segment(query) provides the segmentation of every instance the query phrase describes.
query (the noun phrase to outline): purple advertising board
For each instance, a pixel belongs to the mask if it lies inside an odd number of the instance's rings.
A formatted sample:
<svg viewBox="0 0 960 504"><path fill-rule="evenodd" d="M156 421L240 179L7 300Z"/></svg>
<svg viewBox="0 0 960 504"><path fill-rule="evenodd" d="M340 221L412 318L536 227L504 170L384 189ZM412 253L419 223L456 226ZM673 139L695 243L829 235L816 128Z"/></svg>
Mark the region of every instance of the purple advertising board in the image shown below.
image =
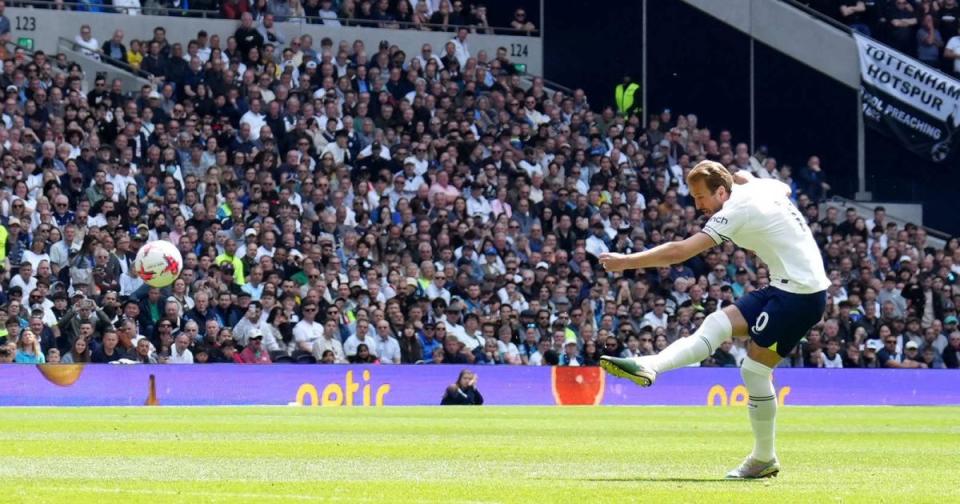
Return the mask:
<svg viewBox="0 0 960 504"><path fill-rule="evenodd" d="M401 406L438 404L445 388L456 380L461 366L356 366L282 365L267 366L221 365L8 365L0 367L0 406L122 406L152 404L167 405L295 405L318 406ZM473 367L487 405L743 405L748 398L736 368L681 369L661 376L653 388L640 388L627 381L613 378L595 367ZM779 369L773 374L781 405L960 405L960 372L947 370L853 370Z"/></svg>

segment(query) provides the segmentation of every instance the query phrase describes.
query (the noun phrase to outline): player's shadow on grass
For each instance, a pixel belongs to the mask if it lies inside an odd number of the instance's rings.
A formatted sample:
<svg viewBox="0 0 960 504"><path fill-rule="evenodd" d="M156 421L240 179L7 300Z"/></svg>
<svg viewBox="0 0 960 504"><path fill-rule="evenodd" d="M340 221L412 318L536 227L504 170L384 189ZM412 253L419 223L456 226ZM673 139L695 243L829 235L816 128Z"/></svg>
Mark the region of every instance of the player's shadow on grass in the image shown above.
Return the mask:
<svg viewBox="0 0 960 504"><path fill-rule="evenodd" d="M592 482L695 482L726 483L738 483L746 480L739 480L731 479L706 477L702 478L684 477L657 477L638 476L634 477L623 477L601 478L575 478L576 480Z"/></svg>

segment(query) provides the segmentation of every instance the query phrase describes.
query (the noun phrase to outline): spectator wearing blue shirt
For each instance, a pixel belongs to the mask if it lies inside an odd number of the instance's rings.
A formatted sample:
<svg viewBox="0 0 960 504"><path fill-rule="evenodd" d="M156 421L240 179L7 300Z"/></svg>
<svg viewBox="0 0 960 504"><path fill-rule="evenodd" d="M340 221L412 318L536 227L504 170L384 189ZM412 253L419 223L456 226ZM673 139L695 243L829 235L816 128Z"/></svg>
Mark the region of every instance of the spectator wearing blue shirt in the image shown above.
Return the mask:
<svg viewBox="0 0 960 504"><path fill-rule="evenodd" d="M422 360L427 362L431 361L434 351L438 348L442 348L442 341L435 338L436 328L436 324L432 322L426 322L417 334L422 350Z"/></svg>

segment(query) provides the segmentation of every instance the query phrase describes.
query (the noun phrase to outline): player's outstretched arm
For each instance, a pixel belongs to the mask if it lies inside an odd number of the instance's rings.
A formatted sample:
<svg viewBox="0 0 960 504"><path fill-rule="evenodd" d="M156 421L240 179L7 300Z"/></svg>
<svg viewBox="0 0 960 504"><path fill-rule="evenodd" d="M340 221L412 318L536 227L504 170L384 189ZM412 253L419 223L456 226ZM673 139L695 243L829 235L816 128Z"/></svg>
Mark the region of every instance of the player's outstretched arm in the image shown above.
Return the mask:
<svg viewBox="0 0 960 504"><path fill-rule="evenodd" d="M608 253L601 254L599 259L605 270L609 272L617 272L632 269L667 266L683 262L705 250L715 246L713 239L705 233L699 232L684 240L665 243L652 249L632 254Z"/></svg>

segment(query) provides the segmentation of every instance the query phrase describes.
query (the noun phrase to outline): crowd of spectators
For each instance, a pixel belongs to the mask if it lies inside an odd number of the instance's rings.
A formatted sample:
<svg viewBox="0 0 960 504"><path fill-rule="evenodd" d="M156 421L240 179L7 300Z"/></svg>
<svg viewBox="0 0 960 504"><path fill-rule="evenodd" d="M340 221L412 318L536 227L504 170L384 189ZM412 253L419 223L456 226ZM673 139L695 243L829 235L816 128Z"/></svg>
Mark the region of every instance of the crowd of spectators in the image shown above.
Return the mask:
<svg viewBox="0 0 960 504"><path fill-rule="evenodd" d="M705 315L770 282L767 270L753 254L728 242L672 268L605 274L596 258L605 251L633 252L699 232L703 221L693 207L684 176L701 159L788 183L820 246L832 283L826 319L782 365L816 367L958 367L957 276L960 272L960 244L955 238L937 249L919 226L897 226L880 207L870 220L818 206L830 188L816 155L794 170L760 148L753 153L728 130L707 128L694 114L616 115L611 107L593 108L582 91L549 91L540 78L525 86L502 49L494 55L469 51L469 30L461 29L439 54L428 44L412 56L387 43L368 49L363 43L298 37L271 47L244 15L232 47L219 48L202 31L191 41L171 42L155 31L142 66L154 65L157 86L126 97L118 83L98 78L93 89L83 89L80 66L19 50L3 62L0 138L0 287L0 360L23 362L273 363L278 362L533 365L595 365L600 355L646 355L694 332ZM137 249L150 240L170 240L184 255L184 272L168 289L145 287L131 265ZM739 343L727 342L703 366L736 366L745 351Z"/></svg>
<svg viewBox="0 0 960 504"><path fill-rule="evenodd" d="M31 5L42 8L135 15L205 16L239 20L243 14L250 13L256 21L270 14L276 22L298 22L327 25L332 27L355 26L442 31L453 31L462 26L476 33L508 32L533 34L537 29L524 8L517 8L509 13L503 13L492 22L488 18L487 6L483 3L460 0L142 0L54 0ZM509 19L504 19L502 15L510 15Z"/></svg>
<svg viewBox="0 0 960 504"><path fill-rule="evenodd" d="M855 30L887 44L908 55L916 58L930 66L941 69L950 74L960 78L960 2L956 0L798 0L803 3L831 17Z"/></svg>

